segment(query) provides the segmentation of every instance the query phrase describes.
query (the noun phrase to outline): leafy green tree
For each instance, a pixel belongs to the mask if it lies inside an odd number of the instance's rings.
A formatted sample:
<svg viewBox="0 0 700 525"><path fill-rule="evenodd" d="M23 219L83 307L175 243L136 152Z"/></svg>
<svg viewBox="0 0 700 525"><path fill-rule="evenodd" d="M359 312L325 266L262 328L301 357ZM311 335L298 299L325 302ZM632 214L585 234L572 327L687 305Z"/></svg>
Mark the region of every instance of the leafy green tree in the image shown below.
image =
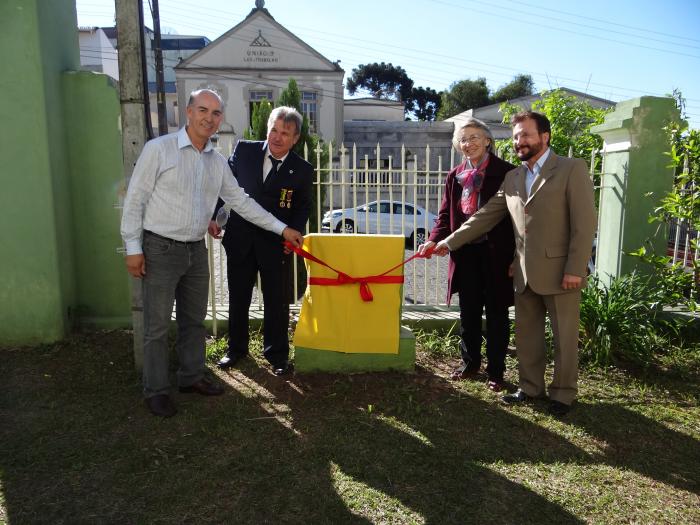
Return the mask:
<svg viewBox="0 0 700 525"><path fill-rule="evenodd" d="M534 88L534 81L530 75L519 74L512 81L502 86L492 94L485 78L481 77L475 80L467 79L455 82L445 91L441 92L441 103L437 117L439 119L445 119L467 110L505 101L519 97L533 94Z"/></svg>
<svg viewBox="0 0 700 525"><path fill-rule="evenodd" d="M591 133L590 128L595 125L602 123L606 114L610 110L595 108L586 101L569 95L561 90L553 90L543 93L541 99L534 102L532 106L532 110L545 114L551 122L551 130L550 147L559 155L568 156L570 151L574 157L580 157L590 164L591 154L594 149L600 150L602 146L602 138L596 134ZM500 106L500 110L503 115L503 123L509 123L513 115L523 110L520 106L505 102ZM517 159L513 153L512 140L497 141L497 148L506 158Z"/></svg>
<svg viewBox="0 0 700 525"><path fill-rule="evenodd" d="M441 100L441 95L431 88L417 87L419 88L413 88L411 98L411 112L417 120L424 121L434 121L440 108Z"/></svg>
<svg viewBox="0 0 700 525"><path fill-rule="evenodd" d="M498 103L503 102L524 96L532 95L534 92L534 81L530 75L520 74L515 77L512 81L502 86L491 95L491 103Z"/></svg>
<svg viewBox="0 0 700 525"><path fill-rule="evenodd" d="M363 91L378 99L384 99L400 101L404 102L405 111L408 112L412 110L411 97L414 83L408 76L406 72L402 67L383 63L362 64L352 70L351 77L347 80L346 87L350 96L359 91Z"/></svg>
<svg viewBox="0 0 700 525"><path fill-rule="evenodd" d="M441 99L440 108L437 116L438 120L443 120L469 109L480 107L490 104L489 89L485 78L481 77L476 80L471 80L467 79L455 82L445 91L441 92Z"/></svg>

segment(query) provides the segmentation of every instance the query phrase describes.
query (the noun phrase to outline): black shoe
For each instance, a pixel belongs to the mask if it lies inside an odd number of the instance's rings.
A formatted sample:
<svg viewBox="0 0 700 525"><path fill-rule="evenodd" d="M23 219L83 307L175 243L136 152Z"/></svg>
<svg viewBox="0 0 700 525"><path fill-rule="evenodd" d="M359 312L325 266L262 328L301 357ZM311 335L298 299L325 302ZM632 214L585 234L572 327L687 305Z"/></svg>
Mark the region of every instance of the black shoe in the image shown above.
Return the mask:
<svg viewBox="0 0 700 525"><path fill-rule="evenodd" d="M502 397L502 401L507 404L517 404L530 402L534 401L534 397L530 396L520 389L518 389L515 393L507 394Z"/></svg>
<svg viewBox="0 0 700 525"><path fill-rule="evenodd" d="M276 365L272 365L274 375L279 376L283 376L292 374L294 370L294 364L287 362L280 364Z"/></svg>
<svg viewBox="0 0 700 525"><path fill-rule="evenodd" d="M247 357L248 354L232 353L227 353L224 357L219 360L217 364L218 368L225 370L233 367L242 360Z"/></svg>
<svg viewBox="0 0 700 525"><path fill-rule="evenodd" d="M556 417L561 417L566 415L570 410L571 406L561 402L555 400L551 400L549 404L548 411L550 414Z"/></svg>
<svg viewBox="0 0 700 525"><path fill-rule="evenodd" d="M218 385L212 383L205 379L201 379L201 380L191 385L178 387L181 393L197 393L201 395L208 396L213 396L222 395L224 392L224 388Z"/></svg>
<svg viewBox="0 0 700 525"><path fill-rule="evenodd" d="M163 394L161 395L156 395L145 399L145 404L153 415L166 418L175 415L177 411L177 409L168 395Z"/></svg>

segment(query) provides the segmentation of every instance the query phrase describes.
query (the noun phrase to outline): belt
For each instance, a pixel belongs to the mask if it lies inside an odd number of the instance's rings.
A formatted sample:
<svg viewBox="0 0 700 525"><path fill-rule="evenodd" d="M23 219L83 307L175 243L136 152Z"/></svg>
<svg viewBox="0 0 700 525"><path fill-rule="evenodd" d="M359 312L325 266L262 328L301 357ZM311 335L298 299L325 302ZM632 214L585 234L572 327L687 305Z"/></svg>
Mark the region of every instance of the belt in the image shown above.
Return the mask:
<svg viewBox="0 0 700 525"><path fill-rule="evenodd" d="M172 239L166 237L153 232L148 230L144 230L144 233L159 239L170 242L174 244L185 245L192 245L200 243L204 241L204 239L199 240L195 241L179 241Z"/></svg>

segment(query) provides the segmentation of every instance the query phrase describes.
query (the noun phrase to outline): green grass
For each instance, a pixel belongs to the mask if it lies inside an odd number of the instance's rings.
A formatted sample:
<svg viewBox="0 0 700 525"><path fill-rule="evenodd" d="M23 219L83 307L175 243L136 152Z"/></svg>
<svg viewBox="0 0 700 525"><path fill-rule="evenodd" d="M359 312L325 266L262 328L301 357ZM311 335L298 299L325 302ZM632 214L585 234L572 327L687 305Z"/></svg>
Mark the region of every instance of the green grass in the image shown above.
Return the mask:
<svg viewBox="0 0 700 525"><path fill-rule="evenodd" d="M150 416L142 405L140 381L133 370L130 333L112 332L77 336L65 342L34 348L0 348L0 523L62 523L429 523L700 523L700 350L696 347L666 354L655 366L626 372L616 368L582 371L579 403L563 421L548 416L545 403L513 408L504 406L481 382L450 382L448 373L458 362L453 336L418 335L418 365L415 374L297 375L288 381L273 376L261 358L259 335L253 336L254 356L238 371L214 374L228 389L224 396L212 399L174 393L180 413L167 421ZM516 382L515 359L508 358L507 381ZM220 342L209 346L211 360L226 348Z"/></svg>

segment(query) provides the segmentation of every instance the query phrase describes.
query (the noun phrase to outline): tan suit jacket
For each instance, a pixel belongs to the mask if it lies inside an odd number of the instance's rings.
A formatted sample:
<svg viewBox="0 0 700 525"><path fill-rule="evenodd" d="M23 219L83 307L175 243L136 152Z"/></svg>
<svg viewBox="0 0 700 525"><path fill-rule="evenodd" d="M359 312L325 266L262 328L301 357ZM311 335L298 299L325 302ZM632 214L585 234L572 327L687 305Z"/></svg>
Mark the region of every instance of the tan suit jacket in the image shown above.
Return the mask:
<svg viewBox="0 0 700 525"><path fill-rule="evenodd" d="M527 285L538 295L547 295L565 293L561 286L563 274L577 275L585 278L596 226L596 215L593 198L593 189L584 160L562 157L551 151L549 156L533 183L530 196L527 196L525 183L526 167L523 165L508 172L500 189L488 203L458 229L445 239L450 249L454 250L486 233L508 213L512 221L515 237L514 284L517 293L523 293Z"/></svg>

